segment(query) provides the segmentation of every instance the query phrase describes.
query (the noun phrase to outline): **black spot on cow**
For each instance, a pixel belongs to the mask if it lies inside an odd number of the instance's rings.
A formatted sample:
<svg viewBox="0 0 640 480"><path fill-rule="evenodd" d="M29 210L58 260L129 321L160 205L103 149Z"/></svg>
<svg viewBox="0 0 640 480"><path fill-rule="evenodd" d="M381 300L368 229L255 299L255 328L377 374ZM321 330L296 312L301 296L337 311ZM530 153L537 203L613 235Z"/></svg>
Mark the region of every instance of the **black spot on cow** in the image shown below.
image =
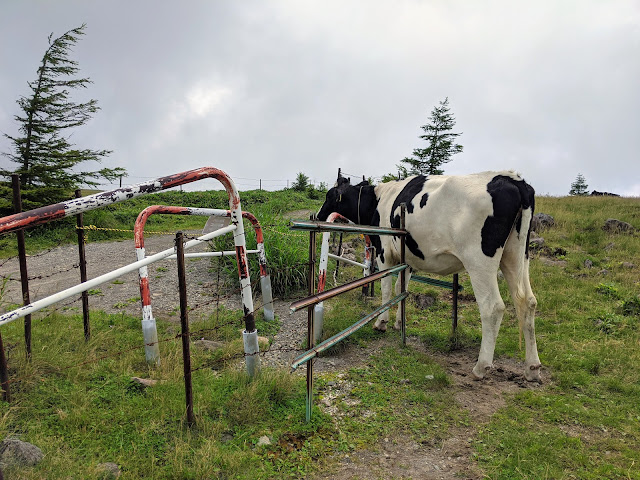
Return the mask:
<svg viewBox="0 0 640 480"><path fill-rule="evenodd" d="M418 244L415 240L411 235L412 234L407 234L406 239L406 245L410 252L417 257L423 260L425 259L425 257L423 253L420 249Z"/></svg>
<svg viewBox="0 0 640 480"><path fill-rule="evenodd" d="M518 181L506 176L499 175L493 178L487 185L487 192L491 195L493 207L493 215L488 216L481 231L481 245L483 253L492 258L498 249L503 247L514 224L519 234L521 228L522 210L533 206L534 190L522 180ZM528 247L525 255L528 255Z"/></svg>
<svg viewBox="0 0 640 480"><path fill-rule="evenodd" d="M423 175L418 175L409 181L395 199L390 214L390 223L393 228L400 228L400 215L395 213L398 208L402 203L406 203L407 213L411 214L414 210L413 201L414 197L422 190L427 178Z"/></svg>
<svg viewBox="0 0 640 480"><path fill-rule="evenodd" d="M413 199L422 191L427 178L423 175L418 175L409 181L395 199L391 210L390 223L393 228L400 228L400 215L395 213L403 202L406 204L406 212L411 215L414 211ZM410 234L406 235L406 246L412 254L421 259L426 258L420 249L418 244ZM425 195L422 197L420 206L422 207L422 201L426 202Z"/></svg>
<svg viewBox="0 0 640 480"><path fill-rule="evenodd" d="M429 194L427 193L425 193L422 197L420 203L420 208L424 208L427 202Z"/></svg>

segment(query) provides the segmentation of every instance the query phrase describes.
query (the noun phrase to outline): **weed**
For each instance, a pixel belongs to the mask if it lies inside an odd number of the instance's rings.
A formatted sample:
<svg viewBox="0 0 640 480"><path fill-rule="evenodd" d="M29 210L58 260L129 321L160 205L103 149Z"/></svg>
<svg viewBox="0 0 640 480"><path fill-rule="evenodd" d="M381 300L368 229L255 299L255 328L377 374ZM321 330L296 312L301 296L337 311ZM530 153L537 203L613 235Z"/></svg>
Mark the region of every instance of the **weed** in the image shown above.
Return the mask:
<svg viewBox="0 0 640 480"><path fill-rule="evenodd" d="M640 316L640 295L635 297L631 298L624 301L621 307L622 314L626 316Z"/></svg>
<svg viewBox="0 0 640 480"><path fill-rule="evenodd" d="M601 294L611 298L616 299L620 298L620 294L615 284L609 283L601 283L596 287L596 291Z"/></svg>

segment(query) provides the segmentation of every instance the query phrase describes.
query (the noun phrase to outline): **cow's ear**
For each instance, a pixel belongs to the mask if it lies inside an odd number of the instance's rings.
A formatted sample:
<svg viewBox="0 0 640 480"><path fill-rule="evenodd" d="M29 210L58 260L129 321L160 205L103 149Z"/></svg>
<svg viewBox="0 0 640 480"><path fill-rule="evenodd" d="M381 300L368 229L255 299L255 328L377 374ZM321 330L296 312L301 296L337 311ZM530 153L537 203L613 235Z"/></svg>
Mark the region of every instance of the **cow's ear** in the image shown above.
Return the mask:
<svg viewBox="0 0 640 480"><path fill-rule="evenodd" d="M336 183L336 186L340 186L348 184L350 184L350 178L340 177L339 177Z"/></svg>

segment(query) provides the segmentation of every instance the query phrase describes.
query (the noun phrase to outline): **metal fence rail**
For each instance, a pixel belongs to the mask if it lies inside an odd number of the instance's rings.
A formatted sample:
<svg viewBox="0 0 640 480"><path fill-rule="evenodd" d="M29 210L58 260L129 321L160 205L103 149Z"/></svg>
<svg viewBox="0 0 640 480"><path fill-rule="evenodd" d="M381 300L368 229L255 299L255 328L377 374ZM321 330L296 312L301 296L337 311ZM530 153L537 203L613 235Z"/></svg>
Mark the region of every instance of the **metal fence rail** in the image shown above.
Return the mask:
<svg viewBox="0 0 640 480"><path fill-rule="evenodd" d="M406 205L401 203L401 219L400 228L377 227L351 224L340 224L315 221L293 220L290 229L309 231L309 267L308 284L309 296L305 298L292 303L290 307L292 312L306 307L308 311L307 332L307 340L309 349L292 363L292 370L306 362L307 391L306 398L306 419L309 423L311 419L313 397L313 359L318 353L343 340L370 321L389 309L395 303L400 303L401 327L402 344L406 344L405 331L406 318L405 311L405 302L407 295L405 270L409 267L405 262L406 231L405 224ZM323 292L315 293L316 237L318 232L333 232L366 234L371 235L394 235L400 237L400 265L348 283ZM314 332L315 322L315 305L323 301L390 275L394 273L401 273L400 278L401 294L396 297L333 337L316 346L316 337Z"/></svg>
<svg viewBox="0 0 640 480"><path fill-rule="evenodd" d="M245 345L257 343L257 332L255 326L254 309L247 258L247 253L240 200L235 184L225 172L213 167L204 167L159 178L155 180L71 200L0 218L0 234L15 232L58 219L71 216L143 195L160 191L207 178L214 178L222 183L229 197L229 208L232 225L185 243L185 248L230 232L234 232L234 242L237 260L245 324L243 335ZM174 254L175 247L111 272L32 303L25 302L24 306L10 312L0 315L0 326L31 314L64 299L122 275ZM6 379L7 366L4 350L0 354L0 376L2 381L4 398L9 399L9 394ZM30 330L25 321L25 340L31 339ZM85 324L85 335L88 339L89 330ZM30 342L27 342L27 351L30 351ZM2 347L2 338L0 334L0 350ZM26 264L24 270L26 277Z"/></svg>

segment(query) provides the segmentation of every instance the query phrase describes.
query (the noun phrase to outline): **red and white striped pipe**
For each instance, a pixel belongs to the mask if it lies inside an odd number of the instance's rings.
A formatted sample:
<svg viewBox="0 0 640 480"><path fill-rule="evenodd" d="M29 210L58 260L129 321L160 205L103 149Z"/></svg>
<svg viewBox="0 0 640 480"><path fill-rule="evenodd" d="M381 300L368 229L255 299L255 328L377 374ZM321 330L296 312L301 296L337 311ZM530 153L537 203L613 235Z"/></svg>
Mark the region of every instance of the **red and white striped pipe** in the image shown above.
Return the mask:
<svg viewBox="0 0 640 480"><path fill-rule="evenodd" d="M140 212L134 225L134 236L137 259L141 260L145 258L144 229L147 219L154 214L164 214L210 216L231 217L231 210L157 205L152 205ZM267 268L267 263L264 245L264 238L261 226L256 217L249 212L242 212L242 216L251 222L256 234L257 250L247 250L247 253L258 253L265 319L270 320L274 319L270 279ZM153 319L148 273L148 269L145 265L139 269L139 275L143 320L149 322ZM186 254L184 256L203 256L207 254ZM226 252L212 252L212 255L221 254ZM226 253L235 255L235 251Z"/></svg>
<svg viewBox="0 0 640 480"><path fill-rule="evenodd" d="M234 243L238 261L238 268L241 286L241 294L245 319L245 330L243 334L247 364L247 369L251 375L259 366L259 357L257 350L257 332L255 328L254 310L246 252L246 246L240 199L234 183L226 173L214 167L203 167L196 169L117 189L71 200L0 218L0 234L7 233L45 223L57 219L74 215L146 194L152 193L207 178L215 178L222 183L229 196L229 205L231 213L231 222L234 226ZM74 294L72 288L54 295L0 316L0 325L22 317L41 309Z"/></svg>
<svg viewBox="0 0 640 480"><path fill-rule="evenodd" d="M340 261L363 267L363 276L370 275L371 265L371 244L369 236L365 234L365 258L363 264L340 257L329 253L329 242L330 232L324 232L322 239L321 250L319 264L319 270L317 282L317 292L319 293L324 291L326 284L328 260L330 257ZM323 302L319 302L315 307L314 318L315 322L314 327L315 344L319 343L322 337L323 319ZM353 223L345 217L334 211L327 217L326 221L332 223L338 221L345 223Z"/></svg>

